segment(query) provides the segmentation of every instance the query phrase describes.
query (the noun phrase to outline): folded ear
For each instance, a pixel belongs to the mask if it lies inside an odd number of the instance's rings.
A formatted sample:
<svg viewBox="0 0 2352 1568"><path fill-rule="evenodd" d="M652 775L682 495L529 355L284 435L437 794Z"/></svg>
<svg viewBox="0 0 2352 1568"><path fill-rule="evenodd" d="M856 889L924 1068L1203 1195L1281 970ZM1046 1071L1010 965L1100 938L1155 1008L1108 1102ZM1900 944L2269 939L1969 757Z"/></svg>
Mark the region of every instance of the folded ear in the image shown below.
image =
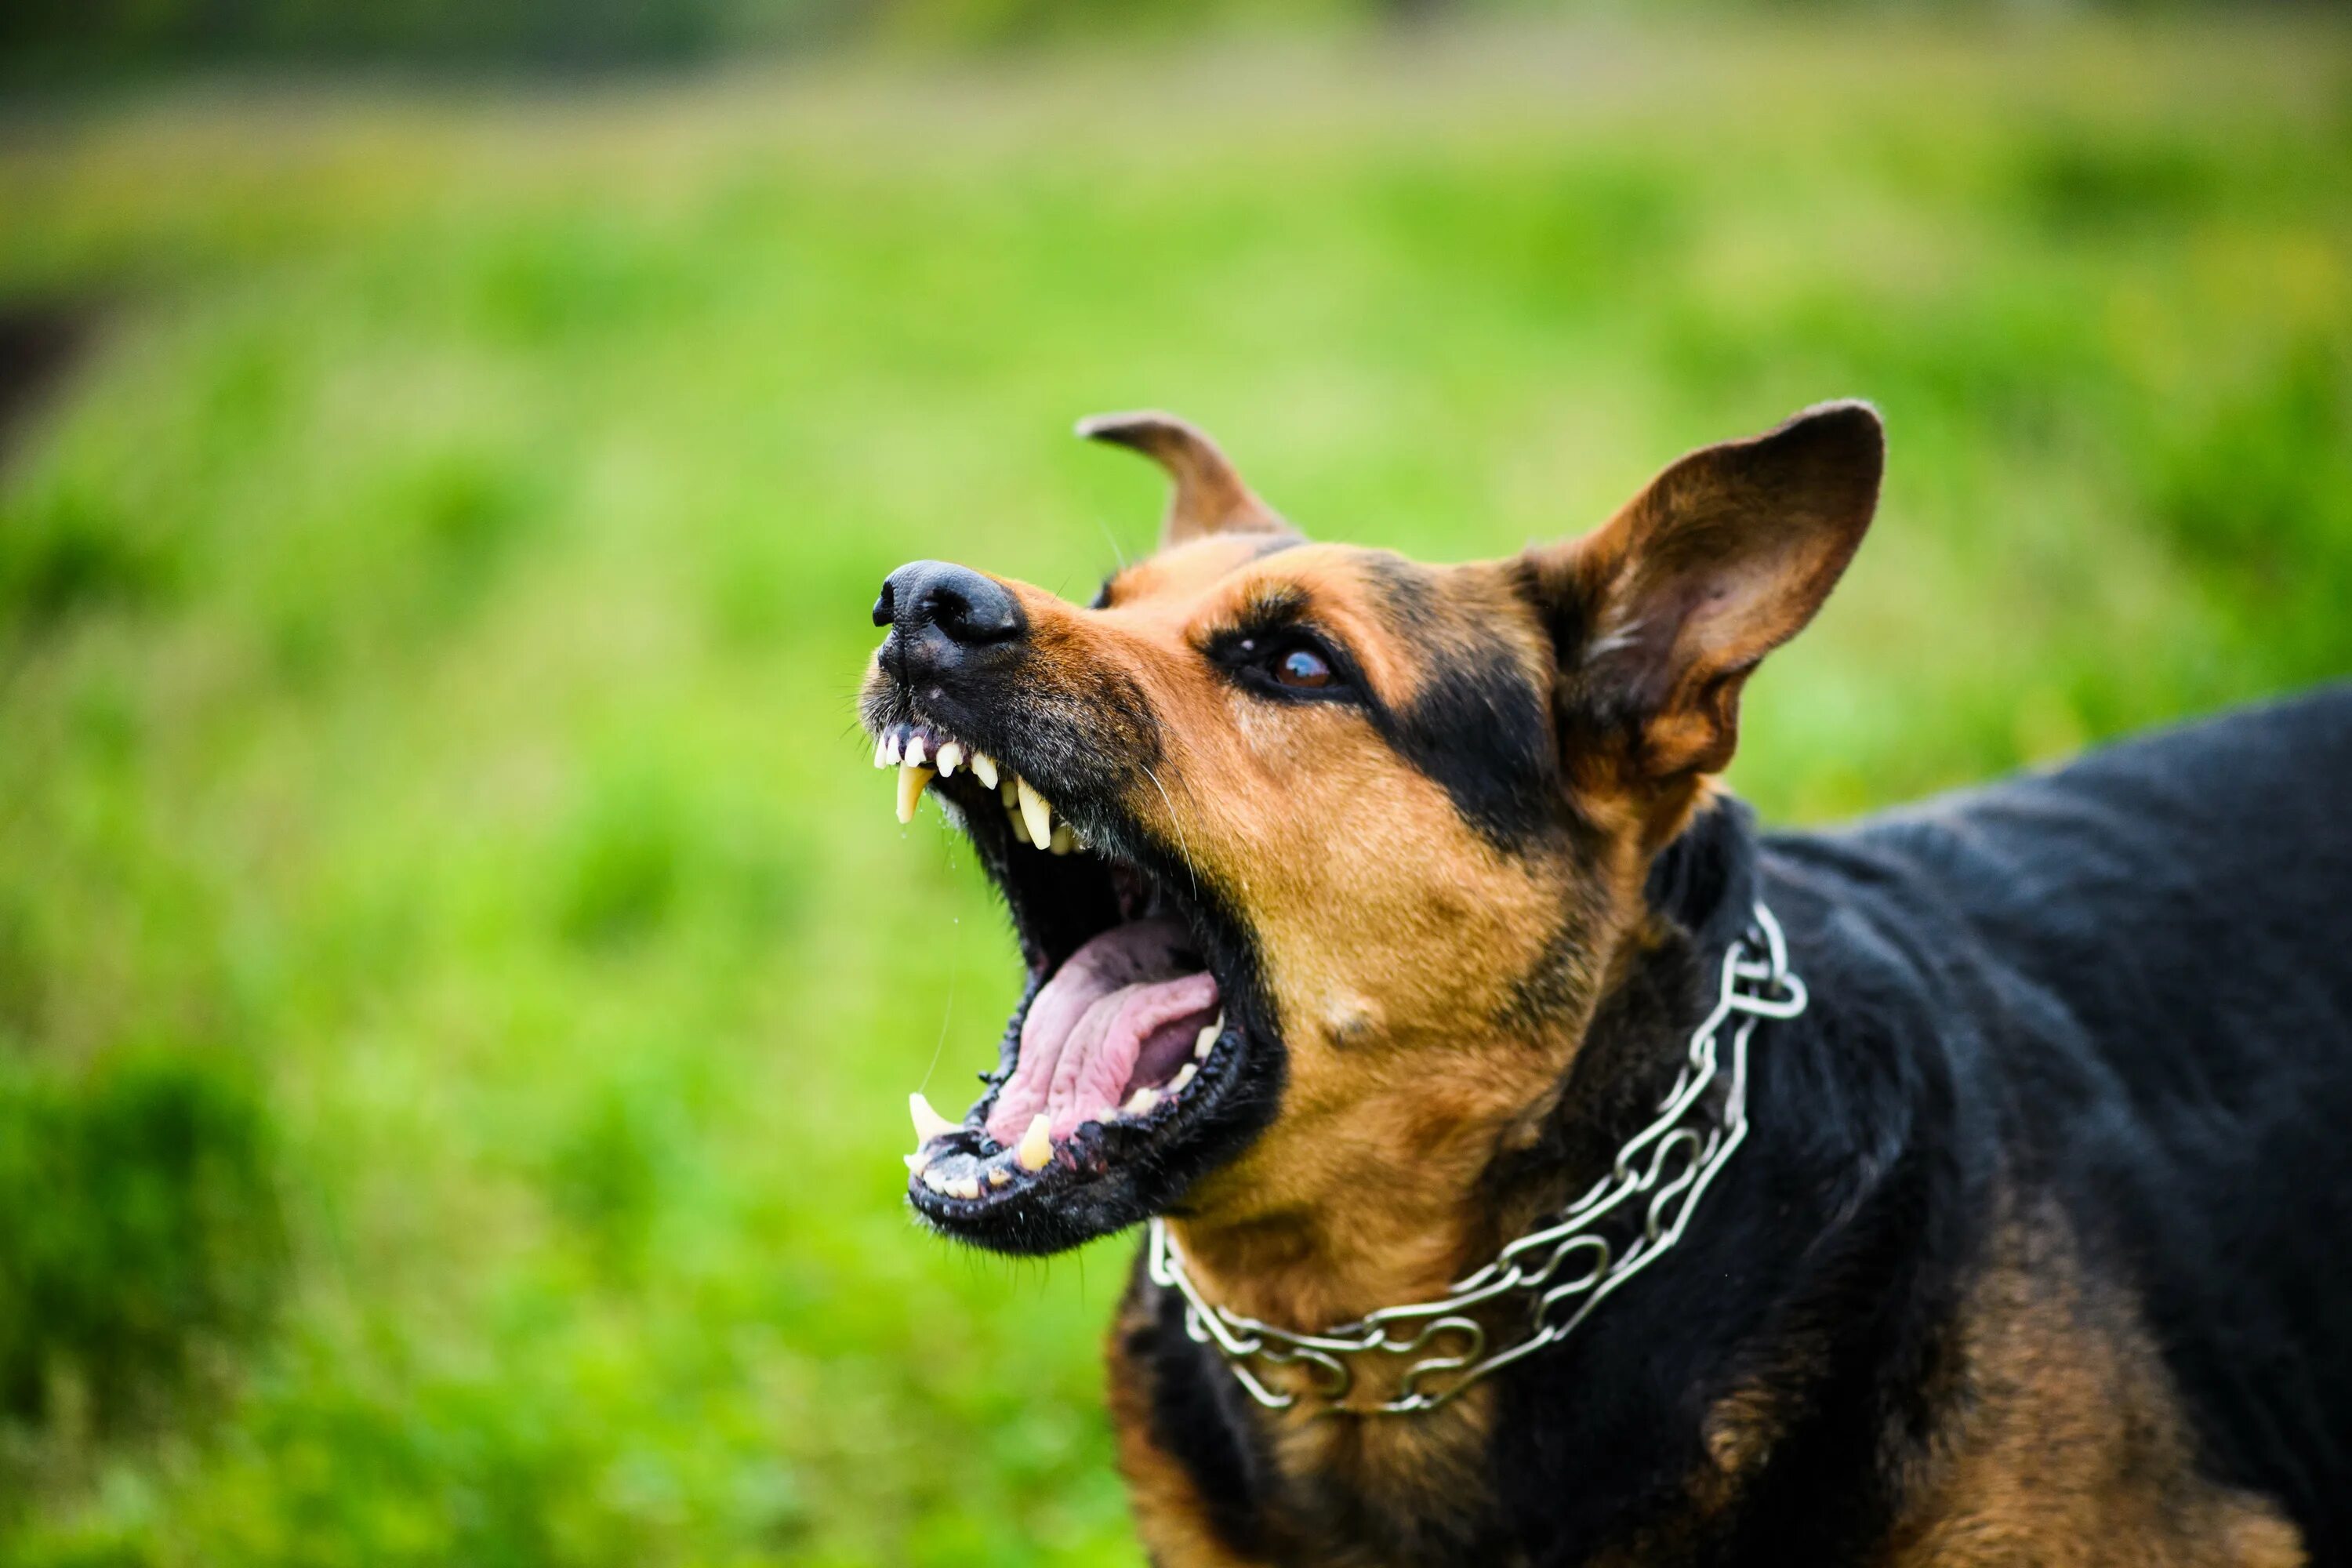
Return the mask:
<svg viewBox="0 0 2352 1568"><path fill-rule="evenodd" d="M1560 665L1558 705L1566 743L1625 770L1629 781L1666 782L1721 771L1734 754L1740 689L1759 660L1809 623L1850 561L1874 514L1884 463L1884 432L1874 410L1861 402L1843 402L1809 408L1766 435L1697 450L1673 463L1606 524L1579 540L1528 554L1526 577L1549 619Z"/></svg>
<svg viewBox="0 0 2352 1568"><path fill-rule="evenodd" d="M1152 458L1171 475L1173 484L1163 529L1162 546L1180 544L1206 535L1223 532L1282 533L1291 531L1288 524L1255 495L1206 433L1179 417L1155 410L1093 416L1079 421L1076 432L1083 437L1128 447Z"/></svg>

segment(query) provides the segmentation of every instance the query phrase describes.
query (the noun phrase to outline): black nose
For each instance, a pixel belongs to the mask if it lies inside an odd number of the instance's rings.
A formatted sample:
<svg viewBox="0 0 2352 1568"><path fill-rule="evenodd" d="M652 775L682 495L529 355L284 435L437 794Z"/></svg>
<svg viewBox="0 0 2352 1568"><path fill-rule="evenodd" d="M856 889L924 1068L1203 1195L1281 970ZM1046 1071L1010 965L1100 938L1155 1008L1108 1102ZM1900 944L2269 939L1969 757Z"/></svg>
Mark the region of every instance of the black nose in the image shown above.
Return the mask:
<svg viewBox="0 0 2352 1568"><path fill-rule="evenodd" d="M944 643L931 650L950 659L957 654L1017 639L1026 629L1025 616L1013 595L994 580L965 567L928 559L902 565L887 578L872 611L875 625L893 626L893 641L907 647Z"/></svg>

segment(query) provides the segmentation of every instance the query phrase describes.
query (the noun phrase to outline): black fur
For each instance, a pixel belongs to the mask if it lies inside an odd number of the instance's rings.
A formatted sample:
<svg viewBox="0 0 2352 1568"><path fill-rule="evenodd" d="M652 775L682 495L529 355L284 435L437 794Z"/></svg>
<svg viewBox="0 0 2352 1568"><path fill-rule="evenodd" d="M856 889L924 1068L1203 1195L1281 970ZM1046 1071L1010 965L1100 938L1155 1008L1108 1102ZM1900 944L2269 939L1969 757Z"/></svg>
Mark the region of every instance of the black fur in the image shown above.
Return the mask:
<svg viewBox="0 0 2352 1568"><path fill-rule="evenodd" d="M1899 1500L1900 1468L1937 1421L1956 1307L1984 1264L1998 1186L2063 1212L2093 1267L2132 1294L2174 1382L2207 1475L2275 1500L2320 1564L2352 1560L2352 687L2102 751L2065 770L1938 800L1832 834L1758 836L1737 806L1706 812L1657 864L1651 894L1684 931L1611 998L1573 1069L1549 1160L1590 1173L1640 1123L1703 1005L1717 956L1759 894L1783 922L1813 1004L1801 1020L1764 1026L1752 1053L1751 1134L1674 1252L1596 1312L1573 1339L1504 1374L1480 1545L1424 1560L1566 1565L1646 1539L1646 1562L1858 1563L1878 1544ZM1154 1435L1195 1474L1232 1545L1245 1552L1302 1500L1276 1496L1253 1456L1252 1415L1219 1384L1230 1381L1164 1310L1146 1358L1158 1385ZM1737 1501L1695 1531L1685 1518L1709 1405L1759 1377L1792 1394L1790 1421Z"/></svg>
<svg viewBox="0 0 2352 1568"><path fill-rule="evenodd" d="M1564 792L1559 786L1555 744L1545 698L1530 683L1507 646L1498 642L1464 657L1440 661L1410 705L1376 715L1382 735L1406 762L1444 788L1461 815L1488 841L1508 852L1561 826Z"/></svg>
<svg viewBox="0 0 2352 1568"><path fill-rule="evenodd" d="M1443 655L1422 660L1429 679L1409 702L1393 707L1374 703L1371 718L1382 736L1405 762L1444 787L1465 819L1495 847L1509 852L1560 827L1567 794L1560 786L1556 742L1549 714L1549 696L1530 680L1509 643L1477 618L1449 613L1433 591L1428 570L1391 553L1366 552L1362 568L1397 642L1408 647L1443 647Z"/></svg>
<svg viewBox="0 0 2352 1568"><path fill-rule="evenodd" d="M1150 1433L1154 1442L1198 1481L1211 1528L1226 1545L1244 1557L1258 1556L1269 1547L1263 1507L1265 1461L1255 1427L1238 1402L1242 1394L1230 1379L1203 1378L1182 1324L1183 1302L1172 1292L1153 1292L1139 1263L1129 1289L1149 1295L1152 1323L1132 1333L1125 1349L1131 1362L1150 1376Z"/></svg>

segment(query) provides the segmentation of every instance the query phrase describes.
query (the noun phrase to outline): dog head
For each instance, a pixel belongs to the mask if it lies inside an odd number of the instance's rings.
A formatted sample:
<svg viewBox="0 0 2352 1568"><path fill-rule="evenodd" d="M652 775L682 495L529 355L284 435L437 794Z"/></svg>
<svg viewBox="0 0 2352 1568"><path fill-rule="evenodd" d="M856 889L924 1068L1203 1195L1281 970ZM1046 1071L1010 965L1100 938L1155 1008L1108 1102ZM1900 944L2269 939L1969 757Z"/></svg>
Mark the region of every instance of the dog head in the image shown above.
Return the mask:
<svg viewBox="0 0 2352 1568"><path fill-rule="evenodd" d="M1201 432L1160 414L1097 418L1080 431L1151 455L1174 479L1162 549L1080 606L1027 584L930 561L892 573L873 612L887 630L861 700L880 763L898 764L902 816L925 787L968 835L1009 909L1030 973L989 1089L959 1124L918 1107L912 1203L941 1232L1010 1253L1054 1252L1159 1213L1240 1223L1328 1211L1335 1194L1402 1184L1462 1189L1503 1151L1531 1141L1642 912L1643 874L1733 754L1741 687L1762 657L1812 617L1871 521L1884 458L1880 422L1866 405L1814 407L1763 436L1692 452L1584 537L1506 559L1443 567L1303 537L1255 496Z"/></svg>

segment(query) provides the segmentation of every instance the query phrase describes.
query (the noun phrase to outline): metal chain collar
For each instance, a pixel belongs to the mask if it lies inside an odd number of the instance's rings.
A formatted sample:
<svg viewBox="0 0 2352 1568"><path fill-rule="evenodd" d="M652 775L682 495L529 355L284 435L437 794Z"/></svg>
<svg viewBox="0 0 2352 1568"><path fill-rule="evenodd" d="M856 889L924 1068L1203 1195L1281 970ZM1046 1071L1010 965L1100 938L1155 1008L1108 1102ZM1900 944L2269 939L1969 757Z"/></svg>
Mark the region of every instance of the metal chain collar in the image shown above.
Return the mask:
<svg viewBox="0 0 2352 1568"><path fill-rule="evenodd" d="M1747 1051L1759 1020L1792 1018L1806 1010L1808 991L1788 966L1784 933L1760 901L1751 926L1725 953L1717 1000L1692 1037L1685 1059L1653 1122L1621 1148L1609 1173L1551 1223L1508 1244L1496 1259L1454 1283L1441 1300L1382 1309L1318 1335L1294 1332L1210 1303L1192 1279L1163 1221L1150 1222L1148 1267L1153 1282L1181 1293L1189 1337L1214 1348L1249 1394L1268 1410L1288 1410L1301 1396L1272 1388L1260 1373L1271 1368L1302 1364L1325 1414L1402 1415L1433 1409L1492 1373L1567 1337L1606 1297L1677 1242L1706 1188L1746 1136ZM1351 1357L1413 1357L1392 1396L1369 1406L1346 1404L1356 1378ZM1515 1296L1527 1297L1527 1334L1489 1353L1486 1329L1470 1310ZM1633 1216L1638 1205L1639 1230L1622 1249L1598 1229L1614 1215ZM1718 1061L1718 1035L1735 1015L1727 1067Z"/></svg>

